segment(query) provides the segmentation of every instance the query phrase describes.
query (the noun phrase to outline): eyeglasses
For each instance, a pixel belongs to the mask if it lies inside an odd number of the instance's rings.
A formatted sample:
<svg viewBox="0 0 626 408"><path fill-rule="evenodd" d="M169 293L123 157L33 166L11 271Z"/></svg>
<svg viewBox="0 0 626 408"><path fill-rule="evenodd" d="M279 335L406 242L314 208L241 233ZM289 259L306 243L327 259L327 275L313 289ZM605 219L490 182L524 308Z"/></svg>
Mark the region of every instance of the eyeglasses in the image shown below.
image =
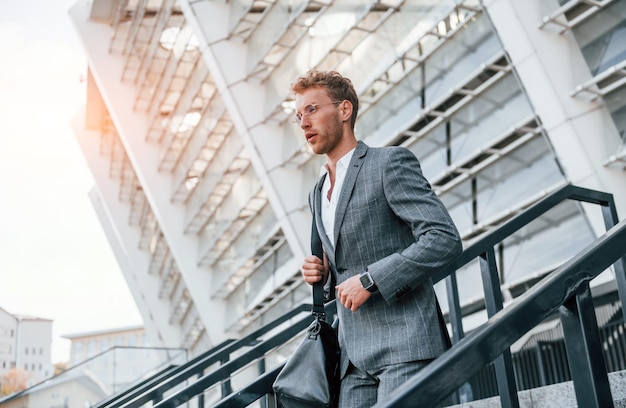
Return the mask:
<svg viewBox="0 0 626 408"><path fill-rule="evenodd" d="M316 104L310 104L304 107L303 111L300 113L296 113L292 119L292 123L300 124L303 117L309 117L315 114L319 108L332 104L335 105L340 103L344 101L332 101L325 104L320 105Z"/></svg>

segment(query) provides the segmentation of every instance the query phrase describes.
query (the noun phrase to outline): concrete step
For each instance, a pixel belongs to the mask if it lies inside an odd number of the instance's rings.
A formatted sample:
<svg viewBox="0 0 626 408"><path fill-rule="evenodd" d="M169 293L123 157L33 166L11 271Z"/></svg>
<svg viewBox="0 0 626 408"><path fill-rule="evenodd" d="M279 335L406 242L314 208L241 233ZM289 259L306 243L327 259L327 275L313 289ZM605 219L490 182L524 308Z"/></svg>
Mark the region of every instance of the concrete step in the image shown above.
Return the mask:
<svg viewBox="0 0 626 408"><path fill-rule="evenodd" d="M518 392L520 408L573 408L578 407L572 381L561 383ZM626 370L617 372L609 373L609 380L615 408L626 408ZM490 398L452 406L458 408L501 408L500 397Z"/></svg>

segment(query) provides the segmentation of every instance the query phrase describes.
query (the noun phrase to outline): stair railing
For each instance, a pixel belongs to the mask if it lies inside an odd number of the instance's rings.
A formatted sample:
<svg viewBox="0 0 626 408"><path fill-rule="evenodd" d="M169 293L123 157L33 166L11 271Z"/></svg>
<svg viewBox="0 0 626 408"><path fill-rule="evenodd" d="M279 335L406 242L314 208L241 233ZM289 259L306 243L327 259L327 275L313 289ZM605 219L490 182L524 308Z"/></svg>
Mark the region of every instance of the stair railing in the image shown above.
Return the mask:
<svg viewBox="0 0 626 408"><path fill-rule="evenodd" d="M578 407L605 408L614 406L600 340L589 282L613 264L621 264L622 269L626 261L626 219L604 234L588 247L542 280L514 301L505 309L501 310L404 384L384 402L377 404L374 408L416 406L433 406L458 389L481 369L510 349L511 345L558 310L561 320ZM501 394L501 406L506 406Z"/></svg>
<svg viewBox="0 0 626 408"><path fill-rule="evenodd" d="M495 257L495 247L500 243L539 217L566 200L571 200L600 205L605 226L607 230L619 223L613 196L610 194L571 185L565 185L528 208L507 222L487 234L465 249L461 255L445 270L433 277L435 283L445 278L449 310L449 319L452 329L452 341L454 345L464 337L463 324L456 277L456 271L478 257L481 272L486 310L489 318L493 316L503 308L503 302L498 269ZM510 350L505 350L494 362L499 394L503 408L518 408L519 404L511 355ZM626 304L626 260L622 259L621 262L616 262L614 266L618 291L622 304Z"/></svg>
<svg viewBox="0 0 626 408"><path fill-rule="evenodd" d="M116 407L125 401L128 397L144 390L149 389L159 384L165 380L181 371L183 366L187 366L195 364L207 358L216 353L235 340L233 339L228 339L184 364L178 365L170 365L152 375L147 378L141 380L127 388L120 391L112 395L92 406L92 408L109 408Z"/></svg>
<svg viewBox="0 0 626 408"><path fill-rule="evenodd" d="M154 408L165 408L176 407L189 401L196 396L202 396L203 392L213 385L223 381L227 381L233 373L255 361L262 361L267 353L289 342L298 334L303 332L310 324L313 320L313 316L310 312L313 306L309 304L299 306L296 310L309 312L305 316L279 333L267 339L260 341L246 353L224 364L215 370L199 378L195 381L173 394L153 405ZM324 305L327 319L336 314L335 300ZM132 404L127 407L137 407L141 405ZM137 401L142 403L147 401Z"/></svg>
<svg viewBox="0 0 626 408"><path fill-rule="evenodd" d="M274 329L298 315L311 311L311 304L302 304L239 340L230 339L186 363L176 367L167 372L157 376L151 380L132 387L114 395L94 406L94 408L123 408L139 407L149 402L156 403L162 400L166 392L197 377L202 378L209 367L217 363L224 365L229 363L231 354L239 352L242 348L255 346L259 341L259 339ZM223 394L228 395L231 391L226 380L223 389ZM309 321L313 318L307 313L306 318L301 320ZM285 337L284 342L290 339ZM292 332L291 336L297 334Z"/></svg>
<svg viewBox="0 0 626 408"><path fill-rule="evenodd" d="M456 281L456 271L475 259L479 258L486 304L488 315L492 318L503 309L502 297L494 250L495 246L557 205L567 200L571 200L600 205L606 229L610 229L618 223L617 211L611 194L569 185L566 185L528 208L499 227L494 229L465 249L462 255L446 270L432 277L435 283L446 278L446 286L449 308L449 319L452 327L453 347L448 353L455 349L464 336L461 310ZM273 398L271 385L282 366L281 365L266 373L245 387L218 402L213 408L240 407L246 406L264 396L268 398L267 405L272 406ZM490 360L485 360L485 364L495 360L496 372L501 403L503 408L517 408L519 405L510 351L511 342ZM626 257L622 251L621 260L619 255L609 265L613 263L621 303L626 305ZM621 243L612 238L613 248L618 252L626 247L623 239ZM449 387L451 392L438 394L445 397L454 392L468 380L469 376L454 387ZM575 379L575 382L589 384L590 379ZM423 406L430 406L434 400L427 397ZM577 368L577 364L569 363L573 370ZM497 339L499 335L491 333L492 339ZM594 251L588 256L596 256ZM489 320L486 325L491 328Z"/></svg>

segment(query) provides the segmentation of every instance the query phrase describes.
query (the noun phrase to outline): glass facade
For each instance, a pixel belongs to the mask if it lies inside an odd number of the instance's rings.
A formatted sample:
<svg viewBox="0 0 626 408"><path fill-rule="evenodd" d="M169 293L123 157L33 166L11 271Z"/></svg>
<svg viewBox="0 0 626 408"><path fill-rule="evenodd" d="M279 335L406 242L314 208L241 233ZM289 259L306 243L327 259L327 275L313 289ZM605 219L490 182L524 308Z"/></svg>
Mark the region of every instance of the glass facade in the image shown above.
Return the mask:
<svg viewBox="0 0 626 408"><path fill-rule="evenodd" d="M227 336L241 336L303 302L311 301L309 288L302 283L299 268L308 247L310 218L306 195L317 178L322 161L310 152L298 127L289 123L294 109L288 85L309 68L336 69L353 80L361 101L356 136L372 146L401 145L416 153L426 177L449 210L467 245L563 185L581 181L589 187L616 186L626 175L622 168L606 179L602 162L584 178L562 160L570 157L570 145L585 150L596 141L584 130L599 122L604 158L622 151L626 138L624 67L626 60L625 0L605 1L602 8L575 1L529 2L526 12L534 25L512 34L498 31L493 15L514 8L513 2L393 0L377 1L237 1L233 2L154 0L143 2L123 1L107 14L101 8L77 5L71 13L90 59L90 87L85 128L98 136L95 147L78 137L102 191L102 199L128 259L127 279L144 291L137 304L151 320L145 323L169 347L186 347L196 355ZM592 216L580 204L564 203L501 244L497 256L505 300L509 300L586 246L597 235ZM581 54L588 67L572 67L547 55L538 55L537 72L556 63L573 78L567 95L560 95L557 104L545 108L536 102L537 85L523 63L512 57L515 35L549 43L561 52L571 52L571 61ZM481 304L482 291L478 264L471 264L458 273L462 306ZM581 127L566 144L552 112L573 105L584 106L586 112L600 111L608 121L561 118L557 122ZM439 283L436 290L446 312L445 289ZM584 92L593 94L591 100L578 98ZM550 23L562 34L548 32Z"/></svg>
<svg viewBox="0 0 626 408"><path fill-rule="evenodd" d="M589 84L594 97L599 96L612 117L616 130L605 136L608 151L618 152L619 159L624 160L624 153L626 153L626 121L625 117L626 103L626 94L623 86L626 82L626 75L623 71L626 67L626 1L622 0L602 1L604 7L579 23L572 28L572 32L588 66L592 79ZM586 9L588 6L580 5Z"/></svg>

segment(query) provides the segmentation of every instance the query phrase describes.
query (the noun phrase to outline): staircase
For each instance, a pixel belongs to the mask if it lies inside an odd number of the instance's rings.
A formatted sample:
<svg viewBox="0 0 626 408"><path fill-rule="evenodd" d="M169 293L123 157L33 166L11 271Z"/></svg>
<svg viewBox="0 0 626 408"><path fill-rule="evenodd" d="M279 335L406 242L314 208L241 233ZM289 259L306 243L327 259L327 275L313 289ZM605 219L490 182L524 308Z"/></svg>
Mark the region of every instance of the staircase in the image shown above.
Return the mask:
<svg viewBox="0 0 626 408"><path fill-rule="evenodd" d="M564 382L522 391L518 392L519 402L520 408L572 408L578 406L573 381ZM609 383L614 403L614 408L626 408L626 371L609 373ZM499 408L502 406L499 397L491 397L469 403L451 406L450 408Z"/></svg>
<svg viewBox="0 0 626 408"><path fill-rule="evenodd" d="M589 282L612 265L619 297L614 300L620 309L626 299L626 219L619 223L612 195L569 185L556 191L468 246L463 253L448 269L433 277L434 282L445 281L449 306L449 322L452 328L453 347L397 390L389 401L379 403L375 407L431 407L455 394L463 401L471 401L468 390L476 386L477 375L490 366L494 374L494 393L498 396L460 405L475 407L604 407L624 406L626 374L611 367L613 360L625 362L624 354L611 360L608 351L615 352L606 344L620 342L622 354L626 348L624 314L615 323L621 327L621 336L601 339ZM266 354L286 343L298 338L311 321L310 305L302 305L242 339L228 342L183 365L159 374L150 380L132 387L97 404L96 408L139 407L151 402L155 408L176 407L191 401L189 406L242 407L258 402L263 408L275 406L271 385L283 365L265 368ZM607 232L573 258L550 273L504 308L494 247L548 211L567 199L600 206ZM571 381L551 384L543 378L544 386L526 390L518 386L511 347L529 331L555 316L560 319ZM478 258L482 276L485 305L489 320L465 336L455 272ZM255 362L259 368L259 377L233 391L230 379L235 372ZM221 400L205 402L205 390L215 385L221 385ZM333 316L335 306L333 302L326 305L327 316ZM207 369L218 362L218 368Z"/></svg>

